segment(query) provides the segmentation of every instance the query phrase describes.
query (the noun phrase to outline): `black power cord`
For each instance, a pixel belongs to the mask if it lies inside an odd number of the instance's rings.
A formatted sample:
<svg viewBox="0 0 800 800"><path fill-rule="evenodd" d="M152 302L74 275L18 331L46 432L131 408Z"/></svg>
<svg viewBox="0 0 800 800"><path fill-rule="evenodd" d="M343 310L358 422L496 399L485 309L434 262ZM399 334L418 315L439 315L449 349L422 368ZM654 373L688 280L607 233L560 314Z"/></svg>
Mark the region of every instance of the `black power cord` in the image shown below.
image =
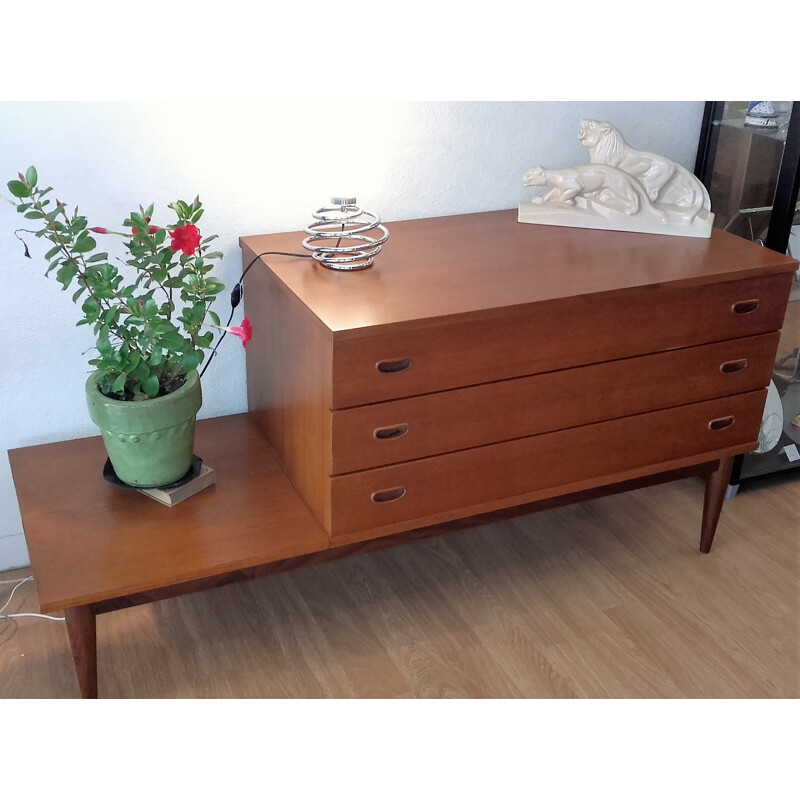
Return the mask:
<svg viewBox="0 0 800 800"><path fill-rule="evenodd" d="M294 257L306 259L313 258L311 254L304 254L275 251L268 251L256 255L244 269L239 279L232 290L230 299L231 305L231 311L225 327L229 327L233 317L235 310L241 302L243 291L243 281L246 275L251 268L258 260L264 256L276 255ZM215 355L219 346L225 337L228 331L224 329L222 334L215 345L199 376L201 378Z"/></svg>

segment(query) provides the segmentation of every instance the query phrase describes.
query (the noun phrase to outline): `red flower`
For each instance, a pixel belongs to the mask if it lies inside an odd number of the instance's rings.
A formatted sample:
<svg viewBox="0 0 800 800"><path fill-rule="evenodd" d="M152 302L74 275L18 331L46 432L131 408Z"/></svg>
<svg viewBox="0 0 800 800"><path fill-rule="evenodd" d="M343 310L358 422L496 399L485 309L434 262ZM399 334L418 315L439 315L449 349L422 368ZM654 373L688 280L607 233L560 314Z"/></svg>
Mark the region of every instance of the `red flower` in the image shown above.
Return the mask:
<svg viewBox="0 0 800 800"><path fill-rule="evenodd" d="M172 239L171 248L173 252L180 250L187 255L192 255L199 246L201 237L198 229L193 224L188 224L170 231L169 234Z"/></svg>
<svg viewBox="0 0 800 800"><path fill-rule="evenodd" d="M108 232L107 228L101 227L89 227L88 230L95 233L102 234L107 234Z"/></svg>
<svg viewBox="0 0 800 800"><path fill-rule="evenodd" d="M243 317L242 326L237 326L227 327L225 330L238 337L242 340L243 346L246 348L252 337L252 326L247 316Z"/></svg>

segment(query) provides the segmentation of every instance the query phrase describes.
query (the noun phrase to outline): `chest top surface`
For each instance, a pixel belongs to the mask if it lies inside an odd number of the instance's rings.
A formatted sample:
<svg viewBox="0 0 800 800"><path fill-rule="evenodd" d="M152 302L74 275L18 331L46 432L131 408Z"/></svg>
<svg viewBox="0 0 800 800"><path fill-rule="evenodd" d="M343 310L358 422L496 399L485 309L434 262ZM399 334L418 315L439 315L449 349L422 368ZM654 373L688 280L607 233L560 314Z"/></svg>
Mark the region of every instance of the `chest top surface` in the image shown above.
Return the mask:
<svg viewBox="0 0 800 800"><path fill-rule="evenodd" d="M280 256L267 256L268 267L335 337L368 328L483 312L552 300L611 292L623 293L648 287L701 285L793 271L797 261L715 228L710 239L570 228L518 223L516 209L385 223L391 235L370 269L350 273L330 270L308 259ZM246 236L240 240L247 260L264 251L306 253L301 244L304 232Z"/></svg>

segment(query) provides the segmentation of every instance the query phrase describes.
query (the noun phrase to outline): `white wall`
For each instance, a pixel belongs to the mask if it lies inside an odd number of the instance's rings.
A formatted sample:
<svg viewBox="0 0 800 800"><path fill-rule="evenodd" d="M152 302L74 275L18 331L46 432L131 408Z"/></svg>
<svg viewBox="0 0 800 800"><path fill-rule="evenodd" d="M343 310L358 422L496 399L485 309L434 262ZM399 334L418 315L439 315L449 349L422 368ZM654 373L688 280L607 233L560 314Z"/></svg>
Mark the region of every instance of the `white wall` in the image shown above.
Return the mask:
<svg viewBox="0 0 800 800"><path fill-rule="evenodd" d="M43 183L54 186L54 197L80 208L93 225L119 228L128 210L153 201L167 215L166 204L178 198L190 200L199 193L207 210L200 226L203 234L218 233L224 256L220 277L232 287L240 269L239 235L302 229L311 219L309 213L339 193L356 195L362 205L378 212L391 231L391 221L516 207L531 194L521 186L521 173L538 164L554 169L587 162L586 152L575 139L581 117L608 120L621 130L632 147L663 154L693 169L703 102L594 102L394 102L382 104L237 103L169 104L46 102L0 102L0 193L6 193L5 183L34 163ZM12 448L96 434L84 406L83 387L88 373L85 352L94 343L89 327L76 328L77 310L55 280L43 278L45 247L31 236L33 260L26 259L13 231L26 223L11 205L0 201L0 570L27 565L28 559L6 451ZM227 340L204 376L202 418L246 411L244 353L236 340ZM219 306L227 307L227 292Z"/></svg>

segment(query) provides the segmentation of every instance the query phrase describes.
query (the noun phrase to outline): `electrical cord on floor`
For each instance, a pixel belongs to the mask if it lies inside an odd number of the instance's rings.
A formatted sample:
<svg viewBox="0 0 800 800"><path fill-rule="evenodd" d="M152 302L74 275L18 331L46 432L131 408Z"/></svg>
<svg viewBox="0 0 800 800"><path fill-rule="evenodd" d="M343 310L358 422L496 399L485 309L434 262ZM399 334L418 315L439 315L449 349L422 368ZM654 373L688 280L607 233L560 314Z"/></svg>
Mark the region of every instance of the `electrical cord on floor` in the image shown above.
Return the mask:
<svg viewBox="0 0 800 800"><path fill-rule="evenodd" d="M36 617L56 621L64 621L64 617L58 617L37 613L17 613L5 614L5 610L11 602L15 593L19 587L25 583L33 580L33 576L29 576L25 578L16 580L6 580L0 581L1 585L15 584L6 603L0 609L0 621L14 619L22 617Z"/></svg>
<svg viewBox="0 0 800 800"><path fill-rule="evenodd" d="M233 317L234 311L241 301L243 294L243 282L246 275L254 264L257 261L264 256L277 255L301 258L305 259L314 258L309 254L304 254L275 251L266 251L255 256L243 271L239 279L231 292L231 311L225 326L223 327L229 327ZM224 330L211 352L199 376L201 378L215 355L219 346L227 334L227 330Z"/></svg>

